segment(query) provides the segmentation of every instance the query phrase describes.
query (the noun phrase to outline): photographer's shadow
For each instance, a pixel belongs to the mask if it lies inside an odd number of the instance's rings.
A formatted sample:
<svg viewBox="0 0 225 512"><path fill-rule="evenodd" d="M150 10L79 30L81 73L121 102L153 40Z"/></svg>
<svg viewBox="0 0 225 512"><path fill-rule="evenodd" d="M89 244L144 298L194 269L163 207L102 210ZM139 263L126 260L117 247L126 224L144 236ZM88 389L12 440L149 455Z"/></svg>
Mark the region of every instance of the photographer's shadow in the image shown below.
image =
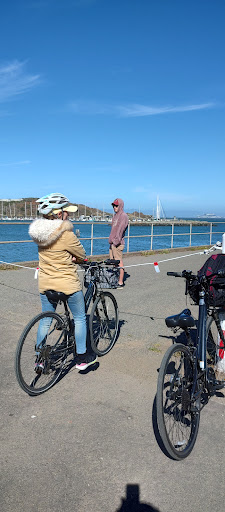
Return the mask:
<svg viewBox="0 0 225 512"><path fill-rule="evenodd" d="M124 270L124 276L123 280L125 284L126 282L126 280L130 278L130 274L125 271L127 270Z"/></svg>
<svg viewBox="0 0 225 512"><path fill-rule="evenodd" d="M122 498L122 503L120 508L115 511L118 512L161 512L156 508L149 504L140 502L139 489L139 485L137 484L128 484L126 487L126 498Z"/></svg>

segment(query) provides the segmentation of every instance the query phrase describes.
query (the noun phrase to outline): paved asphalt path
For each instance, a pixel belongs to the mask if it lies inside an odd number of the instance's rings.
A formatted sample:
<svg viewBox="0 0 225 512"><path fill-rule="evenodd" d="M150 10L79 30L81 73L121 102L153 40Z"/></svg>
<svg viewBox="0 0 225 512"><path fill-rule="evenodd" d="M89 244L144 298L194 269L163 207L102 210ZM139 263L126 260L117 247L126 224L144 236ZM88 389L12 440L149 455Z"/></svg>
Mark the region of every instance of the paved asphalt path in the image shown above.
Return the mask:
<svg viewBox="0 0 225 512"><path fill-rule="evenodd" d="M74 512L92 511L97 512L147 511L151 512L191 512L224 511L224 430L225 400L222 396L212 398L201 414L200 429L195 447L191 455L183 463L170 460L158 445L153 412L153 406L157 382L157 372L164 352L171 343L170 333L165 325L164 316L180 312L186 305L183 280L168 277L165 272L190 268L195 271L201 267L208 256L184 252L150 256L129 256L124 259L127 275L125 289L114 291L120 309L120 336L112 351L100 359L96 369L83 374L74 368L49 391L38 397L29 397L18 386L14 372L14 355L19 335L26 324L40 309L37 282L34 278L34 270L22 270L0 271L1 309L1 441L1 489L0 506L2 512L59 512L63 511ZM155 261L168 260L179 257L175 260L159 263L160 273L156 273L152 265L130 266ZM191 306L193 314L197 314L197 306Z"/></svg>

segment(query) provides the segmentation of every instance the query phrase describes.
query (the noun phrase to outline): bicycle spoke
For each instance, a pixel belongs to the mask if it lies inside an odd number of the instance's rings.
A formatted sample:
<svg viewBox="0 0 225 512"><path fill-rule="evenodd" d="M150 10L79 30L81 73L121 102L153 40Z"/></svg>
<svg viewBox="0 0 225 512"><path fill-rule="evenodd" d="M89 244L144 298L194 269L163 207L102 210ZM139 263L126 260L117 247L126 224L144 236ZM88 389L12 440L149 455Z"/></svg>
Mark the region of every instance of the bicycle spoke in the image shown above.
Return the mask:
<svg viewBox="0 0 225 512"><path fill-rule="evenodd" d="M90 334L92 350L99 355L103 355L107 353L113 346L116 340L117 333L118 329L118 312L116 300L112 294L108 292L104 292L97 298L93 306L90 317L89 322Z"/></svg>
<svg viewBox="0 0 225 512"><path fill-rule="evenodd" d="M59 376L66 361L67 353L67 342L65 338L66 333L63 329L63 324L60 316L54 313L42 313L31 321L25 329L19 341L16 354L15 368L18 381L23 390L30 394L39 394L47 390L55 383ZM41 343L37 347L37 341L42 339Z"/></svg>
<svg viewBox="0 0 225 512"><path fill-rule="evenodd" d="M191 399L190 395L193 379L193 365L189 351L185 346L179 345L170 348L165 355L160 368L157 391L157 414L158 424L161 436L166 449L171 456L176 459L184 458L189 454L193 447L197 436L199 420L199 412L192 412L191 407Z"/></svg>

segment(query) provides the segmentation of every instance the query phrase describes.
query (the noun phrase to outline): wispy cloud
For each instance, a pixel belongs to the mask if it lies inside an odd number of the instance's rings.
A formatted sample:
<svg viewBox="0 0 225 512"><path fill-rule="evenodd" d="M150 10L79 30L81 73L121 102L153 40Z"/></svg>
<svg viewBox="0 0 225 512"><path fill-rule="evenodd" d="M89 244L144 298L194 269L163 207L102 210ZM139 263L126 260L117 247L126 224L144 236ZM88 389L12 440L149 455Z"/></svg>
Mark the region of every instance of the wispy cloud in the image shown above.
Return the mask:
<svg viewBox="0 0 225 512"><path fill-rule="evenodd" d="M196 104L181 106L175 106L155 107L137 104L126 106L121 106L117 107L121 117L137 117L150 116L164 114L182 112L187 112L199 110L208 109L213 107L216 105L213 103L205 103L201 104Z"/></svg>
<svg viewBox="0 0 225 512"><path fill-rule="evenodd" d="M33 75L26 72L26 62L20 62L16 60L4 66L0 66L0 102L2 103L9 100L30 90L40 83L40 75Z"/></svg>
<svg viewBox="0 0 225 512"><path fill-rule="evenodd" d="M134 117L142 117L151 116L174 113L195 111L200 110L209 109L215 107L216 103L211 102L199 104L195 104L179 106L169 106L155 107L148 105L135 104L119 105L114 105L99 103L91 101L78 101L72 102L69 106L69 110L75 114L86 115L108 115L125 118Z"/></svg>
<svg viewBox="0 0 225 512"><path fill-rule="evenodd" d="M23 161L14 162L4 163L0 163L0 167L8 167L12 166L27 165L31 164L31 161L27 160Z"/></svg>

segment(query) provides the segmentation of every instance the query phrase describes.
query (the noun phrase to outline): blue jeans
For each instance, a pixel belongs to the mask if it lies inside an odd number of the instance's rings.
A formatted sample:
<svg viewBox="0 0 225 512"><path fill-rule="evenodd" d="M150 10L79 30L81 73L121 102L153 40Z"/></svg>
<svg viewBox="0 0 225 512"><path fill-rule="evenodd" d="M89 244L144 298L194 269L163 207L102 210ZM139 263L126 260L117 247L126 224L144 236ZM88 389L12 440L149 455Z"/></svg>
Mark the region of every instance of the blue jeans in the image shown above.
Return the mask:
<svg viewBox="0 0 225 512"><path fill-rule="evenodd" d="M84 298L82 291L78 291L68 297L68 304L70 309L73 316L75 327L75 332L76 350L77 354L84 354L86 351L86 337L87 333L86 322L86 318ZM37 336L37 351L38 353L38 348L42 343L46 335L51 324L51 318L43 318L39 323L38 331ZM41 301L42 307L42 312L51 311L55 311L57 304L55 303L53 304L50 302L45 294L40 294Z"/></svg>

